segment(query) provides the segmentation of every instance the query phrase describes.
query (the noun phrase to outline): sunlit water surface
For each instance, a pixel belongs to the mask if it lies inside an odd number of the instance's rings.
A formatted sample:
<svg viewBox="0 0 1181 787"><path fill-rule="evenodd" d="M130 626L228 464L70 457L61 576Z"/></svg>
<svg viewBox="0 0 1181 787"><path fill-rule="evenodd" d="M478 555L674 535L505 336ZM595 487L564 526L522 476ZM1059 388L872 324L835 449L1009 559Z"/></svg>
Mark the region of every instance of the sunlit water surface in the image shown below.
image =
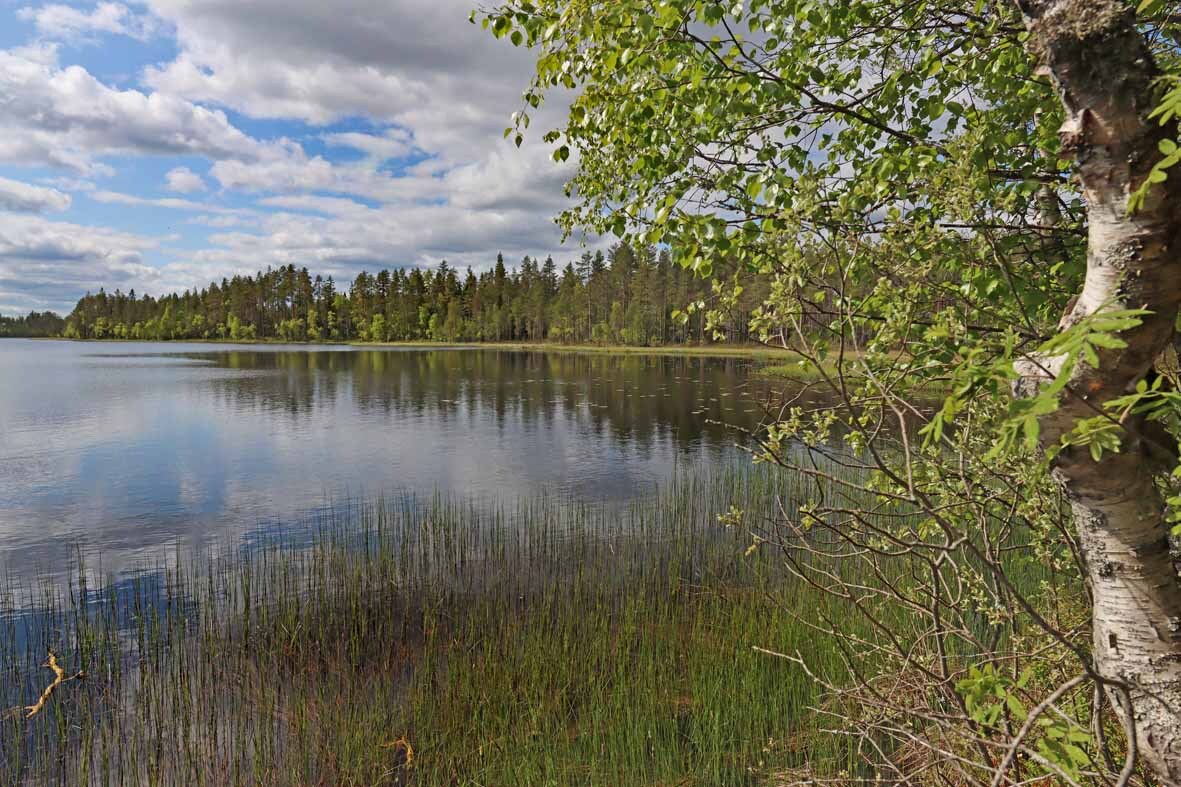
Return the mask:
<svg viewBox="0 0 1181 787"><path fill-rule="evenodd" d="M677 472L738 460L743 429L757 428L773 396L752 376L750 361L732 359L484 350L63 342L0 340L0 574L21 580L62 571L80 551L100 561L104 573L130 570L197 547L231 543L245 534L303 522L325 504L367 496L446 493L482 500L508 500L541 492L596 501L620 501L644 494Z"/></svg>

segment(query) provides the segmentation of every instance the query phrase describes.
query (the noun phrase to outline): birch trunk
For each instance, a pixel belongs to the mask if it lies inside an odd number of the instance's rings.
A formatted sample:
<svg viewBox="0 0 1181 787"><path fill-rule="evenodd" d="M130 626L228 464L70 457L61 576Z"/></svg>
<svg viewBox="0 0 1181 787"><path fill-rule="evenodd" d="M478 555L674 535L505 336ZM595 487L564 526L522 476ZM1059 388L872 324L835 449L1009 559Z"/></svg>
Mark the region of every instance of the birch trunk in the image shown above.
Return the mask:
<svg viewBox="0 0 1181 787"><path fill-rule="evenodd" d="M1051 76L1069 118L1062 129L1063 148L1076 156L1088 213L1089 235L1086 286L1064 323L1065 327L1103 308L1145 308L1152 312L1139 327L1120 334L1127 348L1101 352L1099 369L1079 365L1058 411L1042 420L1042 440L1054 445L1081 418L1097 415L1103 402L1131 391L1173 339L1181 289L1181 190L1174 185L1181 172L1171 173L1169 182L1153 190L1144 208L1129 217L1126 204L1158 157L1157 144L1164 131L1146 116L1153 107L1153 83L1158 72L1129 5L1123 0L1018 0L1030 34L1028 48ZM1149 462L1131 427L1121 450L1094 461L1086 449L1067 450L1057 459L1054 474L1069 496L1085 555L1093 603L1094 661L1097 672L1115 682L1108 687L1117 708L1133 729L1140 759L1164 785L1181 785L1181 583L1170 556L1164 505ZM1030 395L1059 369L1052 360L1022 363L1018 395Z"/></svg>

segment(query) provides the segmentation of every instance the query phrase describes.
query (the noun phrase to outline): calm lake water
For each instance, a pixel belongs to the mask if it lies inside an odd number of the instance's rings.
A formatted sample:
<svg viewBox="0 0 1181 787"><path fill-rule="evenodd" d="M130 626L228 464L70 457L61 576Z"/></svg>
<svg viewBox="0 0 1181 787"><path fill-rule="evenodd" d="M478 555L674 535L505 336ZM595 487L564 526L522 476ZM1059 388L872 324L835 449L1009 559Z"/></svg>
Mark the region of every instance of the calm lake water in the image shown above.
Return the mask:
<svg viewBox="0 0 1181 787"><path fill-rule="evenodd" d="M158 561L174 552L235 538L250 531L297 523L327 503L371 495L453 493L478 499L509 499L543 490L595 500L620 500L643 494L679 470L737 460L742 434L712 421L755 429L772 395L750 376L751 362L733 359L454 349L386 349L131 343L127 344L0 340L0 573L21 578L60 571L80 549L101 556L103 571L121 571Z"/></svg>

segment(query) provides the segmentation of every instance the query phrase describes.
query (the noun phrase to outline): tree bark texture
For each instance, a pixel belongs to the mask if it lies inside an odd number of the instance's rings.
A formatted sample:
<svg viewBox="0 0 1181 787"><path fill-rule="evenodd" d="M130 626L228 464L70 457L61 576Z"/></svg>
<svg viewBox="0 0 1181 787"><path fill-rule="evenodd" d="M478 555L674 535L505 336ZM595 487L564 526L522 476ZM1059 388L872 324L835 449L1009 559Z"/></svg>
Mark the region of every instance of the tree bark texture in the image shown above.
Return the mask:
<svg viewBox="0 0 1181 787"><path fill-rule="evenodd" d="M1089 226L1086 287L1063 322L1064 328L1103 309L1146 309L1151 312L1140 326L1119 334L1128 347L1101 351L1099 368L1079 363L1057 411L1041 420L1041 435L1046 444L1057 444L1079 419L1100 415L1104 402L1131 392L1173 340L1181 292L1181 188L1181 170L1153 189L1143 208L1129 216L1127 202L1160 156L1157 145L1166 130L1148 116L1154 106L1156 66L1130 5L1122 0L1017 0L1029 31L1028 49L1050 76L1068 117L1060 132L1064 150L1076 157ZM1181 785L1181 582L1170 555L1165 507L1135 424L1131 422L1121 450L1094 461L1086 449L1066 449L1058 456L1053 473L1068 495L1085 556L1093 602L1094 664L1096 671L1113 682L1107 687L1125 722L1131 722L1140 759L1164 785ZM1062 358L1023 361L1017 395L1031 395L1061 368Z"/></svg>

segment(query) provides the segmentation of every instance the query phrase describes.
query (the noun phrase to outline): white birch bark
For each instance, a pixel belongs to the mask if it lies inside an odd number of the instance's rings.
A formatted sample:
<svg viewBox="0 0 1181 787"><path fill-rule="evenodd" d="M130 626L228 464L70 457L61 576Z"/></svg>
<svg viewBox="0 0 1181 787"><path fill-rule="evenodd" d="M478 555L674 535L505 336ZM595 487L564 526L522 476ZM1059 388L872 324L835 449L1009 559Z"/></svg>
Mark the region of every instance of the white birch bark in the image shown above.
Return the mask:
<svg viewBox="0 0 1181 787"><path fill-rule="evenodd" d="M1079 365L1057 412L1041 420L1042 440L1054 445L1081 418L1096 416L1103 402L1130 392L1174 338L1181 287L1181 189L1174 185L1181 172L1171 173L1169 182L1153 190L1144 208L1129 217L1126 204L1159 156L1156 145L1165 132L1146 117L1153 107L1153 79L1159 74L1129 4L1120 0L1018 0L1030 33L1028 48L1051 75L1069 118L1062 130L1064 148L1076 155L1088 213L1089 235L1086 284L1064 326L1104 308L1145 308L1152 312L1139 327L1121 334L1128 348L1101 352L1099 369ZM1154 481L1152 467L1132 425L1121 450L1094 461L1086 449L1067 450L1057 459L1054 474L1069 496L1086 559L1093 602L1095 670L1127 688L1109 688L1126 721L1131 721L1140 758L1165 785L1181 785L1181 581L1170 557L1165 508ZM1031 395L1047 376L1035 363L1023 363L1018 395Z"/></svg>

